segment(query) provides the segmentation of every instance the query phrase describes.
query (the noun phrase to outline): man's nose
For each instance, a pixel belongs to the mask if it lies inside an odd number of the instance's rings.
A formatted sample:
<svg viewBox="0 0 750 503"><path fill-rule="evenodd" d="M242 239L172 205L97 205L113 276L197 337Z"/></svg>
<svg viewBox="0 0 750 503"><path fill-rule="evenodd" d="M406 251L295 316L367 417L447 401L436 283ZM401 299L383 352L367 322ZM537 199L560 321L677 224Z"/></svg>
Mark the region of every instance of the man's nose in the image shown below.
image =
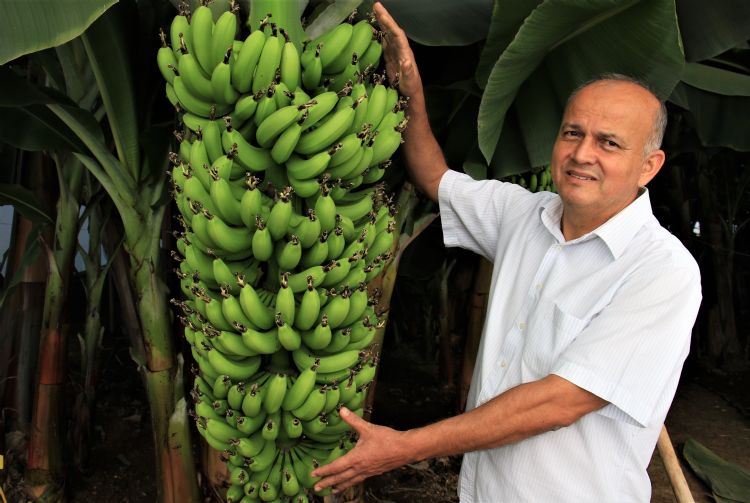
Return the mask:
<svg viewBox="0 0 750 503"><path fill-rule="evenodd" d="M596 162L596 147L595 140L589 136L583 138L577 144L572 156L572 159L579 164L592 164Z"/></svg>

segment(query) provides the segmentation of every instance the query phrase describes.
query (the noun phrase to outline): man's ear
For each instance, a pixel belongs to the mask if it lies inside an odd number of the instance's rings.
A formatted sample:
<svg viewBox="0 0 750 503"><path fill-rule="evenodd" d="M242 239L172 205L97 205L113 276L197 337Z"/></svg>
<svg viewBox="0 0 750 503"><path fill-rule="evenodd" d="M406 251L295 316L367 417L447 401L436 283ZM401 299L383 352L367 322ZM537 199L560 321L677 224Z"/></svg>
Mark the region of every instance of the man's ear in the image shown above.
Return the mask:
<svg viewBox="0 0 750 503"><path fill-rule="evenodd" d="M642 169L638 184L643 187L655 177L665 162L665 154L663 150L657 149L648 154L642 165Z"/></svg>

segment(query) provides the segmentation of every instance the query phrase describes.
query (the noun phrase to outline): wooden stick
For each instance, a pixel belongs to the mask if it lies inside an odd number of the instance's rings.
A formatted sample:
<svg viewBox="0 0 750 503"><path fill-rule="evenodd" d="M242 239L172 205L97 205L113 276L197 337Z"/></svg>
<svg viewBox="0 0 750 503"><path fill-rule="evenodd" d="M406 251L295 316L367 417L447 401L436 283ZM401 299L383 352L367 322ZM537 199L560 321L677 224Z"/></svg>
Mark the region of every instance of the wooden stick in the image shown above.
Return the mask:
<svg viewBox="0 0 750 503"><path fill-rule="evenodd" d="M657 447L670 481L677 503L695 503L680 464L665 426L663 424L657 443Z"/></svg>

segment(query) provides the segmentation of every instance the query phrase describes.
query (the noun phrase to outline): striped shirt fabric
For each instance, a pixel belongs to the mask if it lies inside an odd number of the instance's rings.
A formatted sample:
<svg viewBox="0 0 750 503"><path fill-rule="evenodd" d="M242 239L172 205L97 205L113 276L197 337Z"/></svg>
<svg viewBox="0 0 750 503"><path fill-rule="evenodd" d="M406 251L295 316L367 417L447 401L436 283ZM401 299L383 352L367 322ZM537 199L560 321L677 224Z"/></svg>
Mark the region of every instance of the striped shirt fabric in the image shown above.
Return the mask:
<svg viewBox="0 0 750 503"><path fill-rule="evenodd" d="M459 485L460 501L467 502L648 502L652 488L646 471L662 424L672 400L690 344L691 332L701 300L700 273L695 260L679 241L658 223L651 210L648 192L645 187L635 201L597 229L577 239L566 242L561 231L562 201L553 192L531 193L517 185L491 180L479 181L450 170L440 180L439 201L445 245L470 249L495 263L486 318L466 408L474 408L513 387L555 374L610 402L604 408L584 416L570 426L544 433L507 446L467 453L463 461Z"/></svg>

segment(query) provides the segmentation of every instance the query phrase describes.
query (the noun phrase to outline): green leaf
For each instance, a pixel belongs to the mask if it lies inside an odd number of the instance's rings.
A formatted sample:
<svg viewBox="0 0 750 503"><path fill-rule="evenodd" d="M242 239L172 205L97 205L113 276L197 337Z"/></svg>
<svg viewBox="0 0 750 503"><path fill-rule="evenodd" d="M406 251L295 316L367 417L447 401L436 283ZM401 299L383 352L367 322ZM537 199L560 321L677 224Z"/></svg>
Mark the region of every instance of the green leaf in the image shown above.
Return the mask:
<svg viewBox="0 0 750 503"><path fill-rule="evenodd" d="M0 122L0 141L22 150L35 151L71 150L80 152L86 149L80 139L67 128L63 122L42 105L32 105L27 107L0 107L0 114L4 118Z"/></svg>
<svg viewBox="0 0 750 503"><path fill-rule="evenodd" d="M53 219L45 206L35 195L32 191L18 184L0 184L0 205L11 205L26 218L31 221L38 224L49 224L53 223Z"/></svg>
<svg viewBox="0 0 750 503"><path fill-rule="evenodd" d="M492 6L489 0L418 0L400 1L391 0L382 2L388 11L407 34L409 38L423 45L432 46L460 46L473 44L487 37L492 11Z"/></svg>
<svg viewBox="0 0 750 503"><path fill-rule="evenodd" d="M86 148L78 135L47 109L48 104L58 104L75 118L82 128L99 141L103 142L103 134L96 120L92 114L74 105L68 97L53 89L36 86L6 67L0 67L0 108L3 112L3 119L0 123L0 139L19 148L30 150L44 150L67 149L80 152Z"/></svg>
<svg viewBox="0 0 750 503"><path fill-rule="evenodd" d="M16 1L0 2L0 65L25 54L53 47L65 43L78 36L111 6L118 0L77 0L73 2L64 2L57 0Z"/></svg>
<svg viewBox="0 0 750 503"><path fill-rule="evenodd" d="M535 2L527 0L495 0L488 35L484 45L476 71L476 81L480 87L484 87L495 63L518 31L523 21L542 0Z"/></svg>
<svg viewBox="0 0 750 503"><path fill-rule="evenodd" d="M522 87L540 65L544 64L552 78L552 88L545 86L546 92L558 97L567 95L580 83L604 72L618 72L638 77L650 83L659 96L667 96L675 86L684 64L673 0L628 1L596 0L585 2L578 0L547 0L534 10L526 19L515 37L496 62L489 77L482 100L478 121L479 146L486 160L493 158L502 132L506 114ZM535 150L528 155L534 163L545 164L552 144L540 148L538 139L527 143ZM539 103L549 103L553 100L533 91L525 100L533 106L539 97ZM522 105L518 112L528 113L529 107ZM556 121L548 120L547 125L560 122L559 110Z"/></svg>
<svg viewBox="0 0 750 503"><path fill-rule="evenodd" d="M702 90L685 83L679 83L669 100L688 110L694 119L696 129L702 144L708 147L726 147L741 151L750 151L750 123L747 119L750 115L750 98L743 96L727 96Z"/></svg>
<svg viewBox="0 0 750 503"><path fill-rule="evenodd" d="M750 75L729 71L703 64L697 63L686 63L681 80L689 85L702 90L729 96L750 96Z"/></svg>
<svg viewBox="0 0 750 503"><path fill-rule="evenodd" d="M723 0L719 2L710 2L702 0L678 0L676 4L681 34L687 61L693 62L708 59L746 42L750 37L750 3L746 0Z"/></svg>
<svg viewBox="0 0 750 503"><path fill-rule="evenodd" d="M27 238L24 250L21 258L20 263L12 277L4 284L4 288L0 294L0 308L2 308L7 297L23 280L25 271L37 258L40 251L40 236L44 228L44 225L33 225Z"/></svg>
<svg viewBox="0 0 750 503"><path fill-rule="evenodd" d="M136 115L133 80L133 71L129 63L131 59L122 22L126 19L123 15L125 7L118 5L99 18L83 35L82 39L98 84L119 158L136 178L140 166L138 136L138 123Z"/></svg>
<svg viewBox="0 0 750 503"><path fill-rule="evenodd" d="M362 2L362 0L336 0L323 10L313 19L311 19L309 24L305 29L305 35L311 39L314 39L326 33L336 26L342 23Z"/></svg>

